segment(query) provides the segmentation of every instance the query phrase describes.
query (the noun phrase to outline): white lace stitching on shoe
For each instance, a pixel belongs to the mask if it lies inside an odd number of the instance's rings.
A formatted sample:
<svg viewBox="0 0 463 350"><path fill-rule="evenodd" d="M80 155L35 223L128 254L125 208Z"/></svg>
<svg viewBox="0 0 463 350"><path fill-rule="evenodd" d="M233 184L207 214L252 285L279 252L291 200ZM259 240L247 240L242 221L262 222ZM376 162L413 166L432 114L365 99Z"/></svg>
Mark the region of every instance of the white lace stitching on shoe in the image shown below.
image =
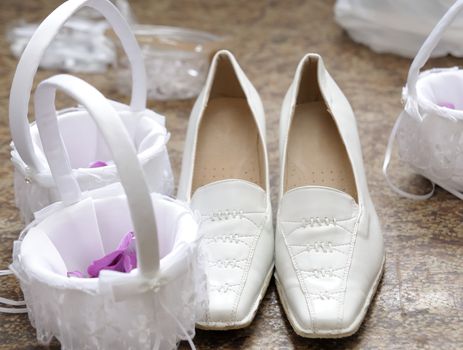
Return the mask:
<svg viewBox="0 0 463 350"><path fill-rule="evenodd" d="M301 227L304 228L308 226L312 227L317 226L336 226L337 224L336 218L332 218L326 217L321 218L317 216L318 217L313 217L303 218L302 221Z"/></svg>

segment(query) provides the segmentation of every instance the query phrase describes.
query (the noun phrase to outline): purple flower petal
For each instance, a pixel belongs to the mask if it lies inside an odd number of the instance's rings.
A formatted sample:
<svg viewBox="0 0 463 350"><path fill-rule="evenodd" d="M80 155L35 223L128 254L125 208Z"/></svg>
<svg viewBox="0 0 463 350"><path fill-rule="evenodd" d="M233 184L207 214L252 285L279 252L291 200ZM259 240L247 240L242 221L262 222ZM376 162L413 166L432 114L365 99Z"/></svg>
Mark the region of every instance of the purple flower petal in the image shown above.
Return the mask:
<svg viewBox="0 0 463 350"><path fill-rule="evenodd" d="M87 271L90 277L98 277L101 270L112 270L122 272L129 272L137 266L136 252L134 243L135 237L133 232L129 232L123 237L116 250L107 254L103 257L92 262Z"/></svg>
<svg viewBox="0 0 463 350"><path fill-rule="evenodd" d="M71 271L67 273L67 276L70 277L77 277L82 278L85 276L81 273L83 272L77 271Z"/></svg>
<svg viewBox="0 0 463 350"><path fill-rule="evenodd" d="M91 163L90 163L88 167L89 168L95 168L104 167L108 165L106 162L102 161L96 161Z"/></svg>
<svg viewBox="0 0 463 350"><path fill-rule="evenodd" d="M129 232L123 237L118 246L116 249L119 250L123 250L127 249L133 245L133 240L134 242L135 237L134 233L132 231L130 232Z"/></svg>
<svg viewBox="0 0 463 350"><path fill-rule="evenodd" d="M133 269L133 265L132 265L130 257L128 255L124 255L123 258L123 270L127 272L131 271Z"/></svg>
<svg viewBox="0 0 463 350"><path fill-rule="evenodd" d="M120 249L115 251L111 252L99 259L93 261L88 268L87 271L90 277L98 277L101 270L109 267L115 265L122 254L123 253Z"/></svg>
<svg viewBox="0 0 463 350"><path fill-rule="evenodd" d="M131 266L132 264L132 269L137 267L137 259L136 250L134 247L133 251L130 252L129 251L128 256L130 260Z"/></svg>
<svg viewBox="0 0 463 350"><path fill-rule="evenodd" d="M441 107L443 107L451 109L455 109L455 105L453 103L449 102L442 102L437 104Z"/></svg>

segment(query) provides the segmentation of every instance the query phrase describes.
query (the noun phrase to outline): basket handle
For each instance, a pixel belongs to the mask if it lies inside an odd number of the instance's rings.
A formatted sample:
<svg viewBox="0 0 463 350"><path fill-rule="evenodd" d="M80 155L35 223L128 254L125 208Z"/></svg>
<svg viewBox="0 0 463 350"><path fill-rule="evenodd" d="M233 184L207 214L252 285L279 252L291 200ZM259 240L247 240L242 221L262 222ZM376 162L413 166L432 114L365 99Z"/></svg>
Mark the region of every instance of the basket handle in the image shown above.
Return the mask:
<svg viewBox="0 0 463 350"><path fill-rule="evenodd" d="M431 54L442 38L446 30L452 23L463 8L463 0L457 0L449 9L436 25L427 38L419 50L410 67L407 80L407 87L409 96L416 101L417 95L416 85L419 77L420 70L429 59Z"/></svg>
<svg viewBox="0 0 463 350"><path fill-rule="evenodd" d="M84 7L93 8L102 14L107 20L120 40L130 62L132 74L132 84L131 109L136 112L144 110L146 106L146 76L143 58L139 47L129 25L114 5L106 0L68 0L57 8L40 24L27 45L18 63L11 87L9 105L9 113L10 127L15 147L22 159L31 169L36 171L45 170L38 160L33 146L28 119L28 106L32 89L33 81L43 54L62 26L75 12Z"/></svg>
<svg viewBox="0 0 463 350"><path fill-rule="evenodd" d="M143 277L151 279L158 273L160 263L156 221L150 194L142 169L137 157L135 149L127 131L116 111L105 97L96 89L82 80L73 76L64 74L54 76L40 83L35 91L35 107L37 124L44 151L59 192L65 205L71 205L80 199L81 193L78 183L72 173L69 157L59 131L55 102L56 91L60 90L77 101L85 107L94 120L109 148L118 171L121 183L125 191L136 237L136 244L138 260L138 267Z"/></svg>

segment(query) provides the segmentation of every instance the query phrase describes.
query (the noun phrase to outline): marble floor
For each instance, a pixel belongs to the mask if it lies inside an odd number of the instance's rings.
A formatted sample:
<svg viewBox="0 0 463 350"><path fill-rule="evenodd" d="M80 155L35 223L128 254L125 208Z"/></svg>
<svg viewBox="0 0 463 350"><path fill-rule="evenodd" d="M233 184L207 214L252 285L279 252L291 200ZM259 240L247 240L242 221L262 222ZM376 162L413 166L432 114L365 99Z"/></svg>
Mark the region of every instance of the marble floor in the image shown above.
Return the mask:
<svg viewBox="0 0 463 350"><path fill-rule="evenodd" d="M294 333L285 317L272 281L253 324L246 329L226 332L198 331L194 343L200 349L463 349L463 202L439 189L429 201L417 202L398 197L387 186L380 170L388 136L394 121L401 109L400 98L401 88L405 81L410 60L389 55L378 55L363 46L353 43L333 20L333 1L310 0L226 1L188 0L166 1L130 0L136 15L141 22L191 27L230 36L228 47L235 53L247 74L261 94L267 114L267 130L274 204L278 179L278 115L283 96L292 78L298 61L305 52L317 52L323 56L328 69L350 100L357 115L368 180L383 226L387 258L384 277L359 333L348 338L336 340L311 340L300 338ZM12 167L9 161L10 136L7 125L8 95L16 60L10 55L5 36L6 27L21 18L31 21L42 20L60 1L56 0L1 0L0 8L0 69L0 268L6 268L10 261L12 245L22 226L13 201L12 180ZM175 173L179 173L184 136L192 101L150 102L150 107L167 116L167 124L172 134L169 149ZM34 331L25 315L0 315L0 350L39 349ZM128 99L117 95L109 76L82 75L106 95L116 99ZM14 278L1 277L0 296L21 298L20 290ZM447 57L430 61L428 67L461 65L463 60ZM425 183L415 179L411 182L414 189L424 189ZM397 176L405 175L401 167L394 166L391 172ZM36 82L52 73L40 71ZM56 341L50 348L60 348ZM185 343L180 348L189 348Z"/></svg>

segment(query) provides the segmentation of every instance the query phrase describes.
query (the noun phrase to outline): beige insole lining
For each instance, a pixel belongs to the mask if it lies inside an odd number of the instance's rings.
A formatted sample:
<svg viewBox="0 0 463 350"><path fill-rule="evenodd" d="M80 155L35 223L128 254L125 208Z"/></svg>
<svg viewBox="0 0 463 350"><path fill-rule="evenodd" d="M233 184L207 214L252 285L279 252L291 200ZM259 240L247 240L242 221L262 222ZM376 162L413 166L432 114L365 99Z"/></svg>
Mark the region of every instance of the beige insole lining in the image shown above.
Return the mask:
<svg viewBox="0 0 463 350"><path fill-rule="evenodd" d="M242 98L232 98L218 97L210 100L202 118L198 133L193 179L193 192L198 188L212 182L228 179L243 179L257 184L262 187L264 183L262 168L262 147L256 125L250 109L246 100Z"/></svg>
<svg viewBox="0 0 463 350"><path fill-rule="evenodd" d="M324 186L338 189L349 194L357 200L357 192L351 164L336 125L326 106L323 101L315 101L296 105L295 111L290 129L287 150L285 185L285 191L302 186Z"/></svg>

